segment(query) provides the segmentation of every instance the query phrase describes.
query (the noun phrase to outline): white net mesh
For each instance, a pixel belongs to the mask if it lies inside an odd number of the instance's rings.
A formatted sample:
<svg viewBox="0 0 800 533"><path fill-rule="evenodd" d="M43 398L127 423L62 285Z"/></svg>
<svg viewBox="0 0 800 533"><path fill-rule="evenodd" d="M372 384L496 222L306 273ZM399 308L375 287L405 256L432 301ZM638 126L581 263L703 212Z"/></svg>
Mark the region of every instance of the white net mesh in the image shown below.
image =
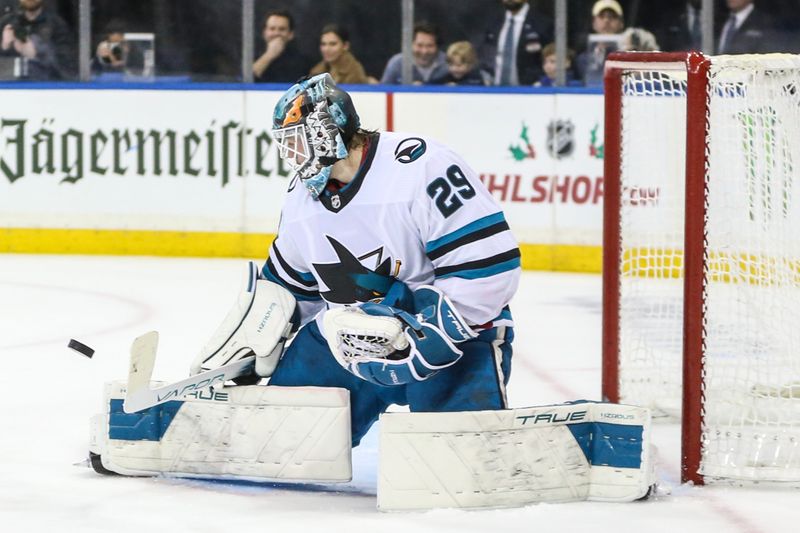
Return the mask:
<svg viewBox="0 0 800 533"><path fill-rule="evenodd" d="M681 277L683 237L685 143L686 73L683 64L675 64L673 70L635 70L623 74L621 199L620 330L620 400L650 407L660 414L680 415L682 333L682 281Z"/></svg>
<svg viewBox="0 0 800 533"><path fill-rule="evenodd" d="M710 69L707 198L707 251L705 331L705 390L704 445L701 474L739 479L800 480L800 396L794 397L792 387L800 382L800 198L800 103L800 58L790 56L732 57L715 58Z"/></svg>
<svg viewBox="0 0 800 533"><path fill-rule="evenodd" d="M735 56L712 58L709 81L705 296L704 301L704 411L701 473L708 478L800 482L800 189L800 57L784 56ZM646 405L672 415L680 415L682 347L682 265L685 157L685 82L680 73L659 68L623 74L622 180L620 314L620 400ZM633 202L633 190L657 191L648 202ZM701 127L706 117L688 117Z"/></svg>

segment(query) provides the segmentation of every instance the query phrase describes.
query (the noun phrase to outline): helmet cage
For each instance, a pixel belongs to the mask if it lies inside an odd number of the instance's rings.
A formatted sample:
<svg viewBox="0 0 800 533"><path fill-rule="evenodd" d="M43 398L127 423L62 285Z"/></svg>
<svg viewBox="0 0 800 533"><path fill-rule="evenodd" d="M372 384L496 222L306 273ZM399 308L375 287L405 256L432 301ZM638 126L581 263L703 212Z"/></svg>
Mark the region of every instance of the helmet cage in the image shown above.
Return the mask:
<svg viewBox="0 0 800 533"><path fill-rule="evenodd" d="M305 124L298 124L284 128L273 130L273 137L278 147L279 155L290 168L298 173L311 162L312 154L309 148L308 137Z"/></svg>

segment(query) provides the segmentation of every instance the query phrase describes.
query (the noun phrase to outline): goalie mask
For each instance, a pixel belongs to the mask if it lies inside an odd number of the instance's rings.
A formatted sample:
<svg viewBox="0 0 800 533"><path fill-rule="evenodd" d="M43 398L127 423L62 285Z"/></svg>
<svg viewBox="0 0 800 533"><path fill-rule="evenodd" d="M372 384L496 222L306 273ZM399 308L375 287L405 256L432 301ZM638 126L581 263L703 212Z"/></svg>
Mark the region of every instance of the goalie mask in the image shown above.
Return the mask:
<svg viewBox="0 0 800 533"><path fill-rule="evenodd" d="M349 95L337 87L329 74L325 73L300 82L291 87L281 98L275 108L273 118L273 137L278 145L280 157L292 168L315 199L321 194L330 177L332 164L348 155L347 145L360 126L360 121Z"/></svg>

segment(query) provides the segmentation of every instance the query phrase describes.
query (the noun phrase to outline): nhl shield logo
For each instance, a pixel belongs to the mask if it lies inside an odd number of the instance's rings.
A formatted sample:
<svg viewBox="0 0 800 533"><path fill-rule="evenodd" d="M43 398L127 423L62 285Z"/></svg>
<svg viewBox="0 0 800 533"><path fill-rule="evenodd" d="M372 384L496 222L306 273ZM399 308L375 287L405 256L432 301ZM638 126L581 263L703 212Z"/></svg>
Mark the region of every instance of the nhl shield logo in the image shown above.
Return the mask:
<svg viewBox="0 0 800 533"><path fill-rule="evenodd" d="M555 120L550 122L547 129L548 133L547 138L547 149L551 156L556 159L561 159L570 156L574 149L574 126L571 120Z"/></svg>

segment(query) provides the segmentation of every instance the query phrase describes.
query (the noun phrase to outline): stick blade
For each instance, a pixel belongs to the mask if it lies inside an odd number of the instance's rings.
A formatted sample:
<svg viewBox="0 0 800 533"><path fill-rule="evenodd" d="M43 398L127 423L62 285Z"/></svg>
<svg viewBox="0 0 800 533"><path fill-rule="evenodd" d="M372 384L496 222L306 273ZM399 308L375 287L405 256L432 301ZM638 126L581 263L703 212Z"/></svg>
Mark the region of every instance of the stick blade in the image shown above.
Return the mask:
<svg viewBox="0 0 800 533"><path fill-rule="evenodd" d="M128 413L137 411L132 409L129 403L130 398L143 389L148 389L153 372L158 344L159 339L159 335L157 331L151 331L134 339L131 347L128 380L126 390L126 397L123 403L123 410Z"/></svg>

